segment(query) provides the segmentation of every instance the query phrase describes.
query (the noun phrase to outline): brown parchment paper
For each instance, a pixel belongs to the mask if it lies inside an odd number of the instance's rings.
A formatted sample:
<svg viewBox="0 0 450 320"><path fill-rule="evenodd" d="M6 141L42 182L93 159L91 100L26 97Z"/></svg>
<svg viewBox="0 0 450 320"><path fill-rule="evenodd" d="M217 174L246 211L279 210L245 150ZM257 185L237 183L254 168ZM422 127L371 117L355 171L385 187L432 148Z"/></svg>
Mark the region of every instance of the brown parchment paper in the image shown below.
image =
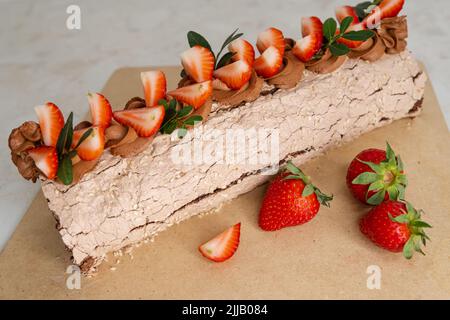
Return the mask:
<svg viewBox="0 0 450 320"><path fill-rule="evenodd" d="M156 240L133 250L132 255L110 256L93 278L81 278L81 289L68 290L66 268L70 263L69 256L55 228L55 223L41 192L37 196L0 257L0 298L85 299L97 298L170 299L359 299L450 299L450 136L431 86L428 85L422 113L417 119L405 119L365 135L310 162L302 167L321 189L335 195L331 209L322 208L317 217L308 224L272 233L262 232L257 225L258 210L265 188L261 187L225 205L219 212L200 218L196 217L173 227L159 235ZM393 254L376 247L360 234L357 221L369 209L352 198L345 186L346 166L360 150L369 147L383 148L387 139L402 156L411 182L406 197L418 207L426 210L426 220L435 227L428 232L432 240L426 248L427 256L416 255L411 261L407 261L399 254ZM227 227L242 221L241 244L235 256L225 263L217 264L205 260L197 250L198 245L209 239ZM103 91L116 109L123 105L130 96L141 95L139 73L144 68L127 68L119 70L112 75ZM377 265L381 270L381 290L368 290L367 285L367 267ZM168 76L170 89L176 86L179 68L162 68Z"/></svg>

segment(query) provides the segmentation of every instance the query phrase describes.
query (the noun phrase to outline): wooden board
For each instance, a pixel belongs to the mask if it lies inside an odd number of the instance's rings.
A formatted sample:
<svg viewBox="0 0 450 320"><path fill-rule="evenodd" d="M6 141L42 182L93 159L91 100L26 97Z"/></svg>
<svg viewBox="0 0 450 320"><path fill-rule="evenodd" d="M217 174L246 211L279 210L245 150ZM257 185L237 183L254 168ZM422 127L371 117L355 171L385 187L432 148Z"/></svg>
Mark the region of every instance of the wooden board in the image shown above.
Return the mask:
<svg viewBox="0 0 450 320"><path fill-rule="evenodd" d="M335 194L331 209L322 208L317 217L308 224L272 233L262 232L257 225L258 209L266 187L261 187L227 204L217 213L201 218L193 218L160 234L153 243L145 244L133 250L132 256L125 254L121 257L111 256L94 278L81 278L81 290L69 290L66 285L66 269L70 262L42 193L37 196L0 257L0 298L84 299L88 298L211 299L321 299L354 298L405 299L450 298L450 138L449 134L432 88L428 84L422 116L415 119L405 119L365 135L352 142L308 163L303 168L323 190ZM358 228L358 219L369 209L352 198L345 186L346 166L360 150L369 147L383 148L386 140L402 155L410 180L407 196L410 201L427 212L425 219L435 227L428 232L432 239L426 250L427 256L416 255L411 261L406 261L402 256L379 249L362 236ZM204 259L197 250L198 245L238 221L242 222L241 244L235 256L224 264L214 264ZM130 96L140 95L139 72L144 68L128 68L115 71L103 91L116 107L123 105ZM381 290L367 289L367 268L372 265L381 267ZM163 68L169 78L169 88L175 87L179 68Z"/></svg>

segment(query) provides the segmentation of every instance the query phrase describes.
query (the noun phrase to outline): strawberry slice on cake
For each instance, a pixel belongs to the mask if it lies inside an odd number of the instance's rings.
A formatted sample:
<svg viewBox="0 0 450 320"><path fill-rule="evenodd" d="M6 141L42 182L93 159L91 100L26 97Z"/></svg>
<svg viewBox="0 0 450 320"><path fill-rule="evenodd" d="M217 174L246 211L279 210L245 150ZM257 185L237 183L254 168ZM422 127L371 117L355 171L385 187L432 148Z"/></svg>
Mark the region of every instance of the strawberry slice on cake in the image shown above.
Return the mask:
<svg viewBox="0 0 450 320"><path fill-rule="evenodd" d="M51 180L55 179L57 174L58 168L58 155L55 147L49 146L39 146L28 151L28 155L32 158L36 166L47 178Z"/></svg>
<svg viewBox="0 0 450 320"><path fill-rule="evenodd" d="M293 49L293 54L300 60L304 62L308 62L321 50L323 43L323 23L318 17L314 17L302 18L302 32L303 38L297 41Z"/></svg>
<svg viewBox="0 0 450 320"><path fill-rule="evenodd" d="M73 131L73 135L72 148L75 149L78 155L82 160L87 161L91 161L96 159L100 157L104 151L105 139L104 127L94 126L86 128ZM79 145L80 140L83 136L90 129L90 135Z"/></svg>
<svg viewBox="0 0 450 320"><path fill-rule="evenodd" d="M207 81L198 83L176 89L167 93L167 95L171 96L179 101L191 106L197 109L204 105L211 96L213 88L212 85L212 81Z"/></svg>
<svg viewBox="0 0 450 320"><path fill-rule="evenodd" d="M165 110L163 106L154 106L156 107L144 108L140 108L128 110L123 110L114 112L113 115L114 119L119 123L125 126L133 128L140 137L150 137L157 133L161 126L164 119L165 114Z"/></svg>
<svg viewBox="0 0 450 320"><path fill-rule="evenodd" d="M144 90L145 101L147 106L150 107L158 105L159 100L164 99L166 95L167 87L167 83L165 75L162 71L149 71L140 73L142 83Z"/></svg>
<svg viewBox="0 0 450 320"><path fill-rule="evenodd" d="M112 118L112 111L111 106L109 102L106 97L101 94L97 93L88 93L88 101L90 106L90 110L92 119L92 124L99 127L106 128L110 126Z"/></svg>
<svg viewBox="0 0 450 320"><path fill-rule="evenodd" d="M234 90L237 90L244 86L250 80L252 73L252 69L250 65L246 61L242 60L237 61L232 63L218 69L214 71L214 77L218 79L224 83L228 87Z"/></svg>
<svg viewBox="0 0 450 320"><path fill-rule="evenodd" d="M243 39L237 39L230 43L228 47L229 52L235 53L234 54L232 58L232 61L237 61L241 60L246 61L252 67L255 59L255 52L253 47L252 44L247 41Z"/></svg>
<svg viewBox="0 0 450 320"><path fill-rule="evenodd" d="M256 45L260 54L263 54L268 48L274 46L280 53L282 57L284 55L285 47L285 39L283 33L279 29L271 27L259 34Z"/></svg>
<svg viewBox="0 0 450 320"><path fill-rule="evenodd" d="M207 81L212 79L214 68L215 63L215 59L213 53L208 49L201 46L197 45L185 51L181 55L181 62L185 71L194 81L198 83Z"/></svg>
<svg viewBox="0 0 450 320"><path fill-rule="evenodd" d="M64 126L64 117L60 109L54 104L49 102L44 105L38 106L34 108L37 114L44 144L48 146L56 147L57 142L61 131Z"/></svg>
<svg viewBox="0 0 450 320"><path fill-rule="evenodd" d="M278 73L282 67L283 63L283 56L281 52L275 46L271 46L264 51L261 56L256 59L253 67L258 75L264 78L268 78L272 77Z"/></svg>

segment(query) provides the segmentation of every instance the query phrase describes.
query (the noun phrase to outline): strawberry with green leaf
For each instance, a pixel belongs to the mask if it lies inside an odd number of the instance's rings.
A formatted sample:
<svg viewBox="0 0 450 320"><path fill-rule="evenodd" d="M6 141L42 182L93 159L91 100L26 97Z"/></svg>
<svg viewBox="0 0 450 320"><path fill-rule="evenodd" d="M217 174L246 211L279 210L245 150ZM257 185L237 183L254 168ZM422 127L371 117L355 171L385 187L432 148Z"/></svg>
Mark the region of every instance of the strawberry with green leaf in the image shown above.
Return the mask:
<svg viewBox="0 0 450 320"><path fill-rule="evenodd" d="M350 164L347 173L346 181L348 187L356 199L366 204L373 205L377 205L384 201L389 199L394 200L404 199L407 180L404 170L403 163L399 155L396 156L388 142L387 144L386 151L378 149L367 149L358 154Z"/></svg>
<svg viewBox="0 0 450 320"><path fill-rule="evenodd" d="M189 44L191 48L182 54L182 63L184 68L181 74L184 79L187 75L196 82L205 82L214 78L219 80L226 85L226 89L238 90L248 83L251 77L251 68L253 64L254 56L254 51L249 42L239 39L243 34L236 29L232 34L227 37L217 54L214 53L209 43L203 36L196 32L190 31L187 35ZM231 50L222 54L227 47ZM195 107L198 106L191 104ZM240 57L240 59L235 58Z"/></svg>
<svg viewBox="0 0 450 320"><path fill-rule="evenodd" d="M178 108L178 103L176 99L173 99L169 101L163 99L159 101L160 105L164 106L165 110L165 116L162 124L160 128L160 132L164 134L171 134L178 129L177 135L180 139L184 137L187 132L188 126L192 126L198 123L203 121L203 117L199 115L192 114L195 109L191 106L187 105L181 108L182 109Z"/></svg>
<svg viewBox="0 0 450 320"><path fill-rule="evenodd" d="M293 163L289 161L286 167L275 179L269 186L265 196L260 210L259 221L259 226L266 231L275 231L284 228L303 224L308 222L316 216L319 210L321 205L330 206L330 202L334 196L329 196L320 191L316 186L312 184L311 179L307 176L297 167Z"/></svg>
<svg viewBox="0 0 450 320"><path fill-rule="evenodd" d="M324 23L323 27L324 39L324 44L321 51L316 56L320 57L329 49L333 56L342 56L348 54L352 47L357 47L363 42L371 38L376 34L373 31L365 29L364 25L358 24L354 24L354 16L349 16L341 20L339 28L338 28L336 20L332 18L327 19Z"/></svg>
<svg viewBox="0 0 450 320"><path fill-rule="evenodd" d="M424 230L431 227L428 223L424 222L421 218L423 210L416 210L409 202L393 201L389 200L382 203L374 208L365 216L360 220L360 231L378 246L392 252L403 252L403 256L407 259L411 259L415 251L424 254L421 247L426 245L426 241L429 239Z"/></svg>

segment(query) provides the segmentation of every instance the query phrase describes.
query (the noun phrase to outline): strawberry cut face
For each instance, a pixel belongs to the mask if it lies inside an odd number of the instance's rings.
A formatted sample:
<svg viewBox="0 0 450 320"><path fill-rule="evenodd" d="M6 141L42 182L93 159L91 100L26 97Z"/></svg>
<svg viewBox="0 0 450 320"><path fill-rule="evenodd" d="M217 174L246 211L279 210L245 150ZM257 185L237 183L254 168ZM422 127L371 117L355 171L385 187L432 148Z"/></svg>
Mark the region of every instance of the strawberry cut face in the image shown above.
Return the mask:
<svg viewBox="0 0 450 320"><path fill-rule="evenodd" d="M181 57L181 61L185 71L194 81L198 83L207 81L212 80L213 72L214 68L215 60L213 53L208 49L204 47L196 45L182 53Z"/></svg>
<svg viewBox="0 0 450 320"><path fill-rule="evenodd" d="M229 51L235 53L233 57L232 56L232 61L237 61L242 60L246 62L252 67L255 59L255 52L253 46L247 41L243 39L237 39L230 43L228 47Z"/></svg>
<svg viewBox="0 0 450 320"><path fill-rule="evenodd" d="M226 84L226 86L234 90L238 90L239 89L249 82L250 78L251 78L252 70L250 66L247 62L243 60L238 61L234 62L214 71L214 76Z"/></svg>
<svg viewBox="0 0 450 320"><path fill-rule="evenodd" d="M48 146L41 146L29 150L28 153L33 160L36 166L47 178L51 180L55 179L57 174L58 168L58 156L55 148Z"/></svg>
<svg viewBox="0 0 450 320"><path fill-rule="evenodd" d="M179 101L191 106L197 109L204 105L211 96L213 88L212 85L212 81L207 81L205 82L199 83L179 88L175 90L168 92L167 96L168 95L178 100Z"/></svg>
<svg viewBox="0 0 450 320"><path fill-rule="evenodd" d="M161 71L148 71L141 73L141 79L144 91L145 100L148 107L150 107L158 105L159 100L164 99L166 94L167 84L165 74Z"/></svg>
<svg viewBox="0 0 450 320"><path fill-rule="evenodd" d="M255 60L254 67L255 70L258 75L264 78L269 78L274 76L280 72L283 65L283 57L279 50L276 47L272 46L265 50L263 54Z"/></svg>
<svg viewBox="0 0 450 320"><path fill-rule="evenodd" d="M61 131L64 126L64 118L62 113L58 107L54 104L49 102L44 105L38 106L34 108L37 114L44 144L48 146L56 147L57 142Z"/></svg>
<svg viewBox="0 0 450 320"><path fill-rule="evenodd" d="M72 148L75 148L78 144L81 138L85 132L91 129L91 134L80 144L76 150L78 155L82 160L89 161L95 160L101 156L104 150L105 141L104 128L95 126L93 127L77 130L74 131L73 136Z"/></svg>
<svg viewBox="0 0 450 320"><path fill-rule="evenodd" d="M153 107L147 108L142 108L127 110L123 110L114 112L114 119L121 124L129 127L133 128L140 137L150 137L157 133L160 128L163 121L164 120L165 110L163 106L157 106Z"/></svg>
<svg viewBox="0 0 450 320"><path fill-rule="evenodd" d="M89 93L88 96L92 120L92 125L106 128L110 126L112 118L112 111L111 106L109 102L102 94L96 93Z"/></svg>
<svg viewBox="0 0 450 320"><path fill-rule="evenodd" d="M212 261L217 262L222 262L227 260L231 258L235 253L239 245L240 239L240 233L241 223L238 223L215 237L209 241L200 246L199 250L203 256Z"/></svg>
<svg viewBox="0 0 450 320"><path fill-rule="evenodd" d="M285 47L285 42L283 33L278 29L273 27L266 30L259 34L257 41L257 48L261 55L270 47L275 47L280 53L282 57L284 55Z"/></svg>

